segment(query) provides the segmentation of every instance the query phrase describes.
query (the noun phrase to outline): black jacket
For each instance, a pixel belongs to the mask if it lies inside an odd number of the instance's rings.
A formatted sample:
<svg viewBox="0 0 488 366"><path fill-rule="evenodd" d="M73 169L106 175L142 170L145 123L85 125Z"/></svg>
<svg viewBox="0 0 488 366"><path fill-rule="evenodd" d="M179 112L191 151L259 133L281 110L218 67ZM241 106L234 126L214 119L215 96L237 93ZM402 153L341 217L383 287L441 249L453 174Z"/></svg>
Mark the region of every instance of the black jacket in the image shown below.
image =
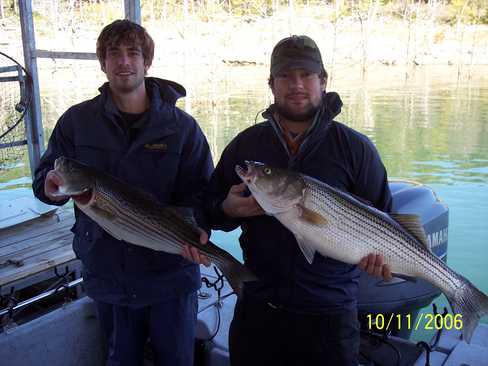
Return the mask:
<svg viewBox="0 0 488 366"><path fill-rule="evenodd" d="M154 78L146 78L146 88L152 101L145 123L132 140L120 121L121 116L112 100L107 83L100 88L101 95L69 108L58 121L50 138L48 147L36 170L33 185L34 193L41 201L51 204L65 204L51 202L44 194L43 185L47 172L53 168L54 159L62 155L73 158L104 171L152 194L164 205L198 206L200 202L199 192L207 183L213 168L211 156L207 142L196 121L190 116L175 106L176 100L185 94L184 88L177 83ZM76 222L72 230L75 234L73 246L76 255L82 260L84 267L83 277L87 293L96 300L110 303L141 306L162 301L169 297L194 291L200 286L199 267L187 261L180 256L155 251L116 240L75 207ZM197 222L201 216L196 209Z"/></svg>
<svg viewBox="0 0 488 366"><path fill-rule="evenodd" d="M387 173L374 146L367 137L332 119L340 113L342 103L337 93L326 93L324 97L319 121L305 140L295 156L290 155L276 123L272 117L271 108L262 115L268 120L243 131L226 147L210 181L206 205L212 228L230 231L241 225L242 231L240 239L245 264L261 279L259 283L247 286L245 293L285 307L307 312L327 312L356 307L357 300L359 269L355 266L324 257L317 253L311 266L303 256L292 233L273 217L261 216L238 220L227 217L221 210L220 204L225 198L231 186L241 182L234 170L236 164L244 164L245 160L260 161L275 167L292 169L320 180L369 202L380 210L389 211L391 204L391 196L387 183Z"/></svg>

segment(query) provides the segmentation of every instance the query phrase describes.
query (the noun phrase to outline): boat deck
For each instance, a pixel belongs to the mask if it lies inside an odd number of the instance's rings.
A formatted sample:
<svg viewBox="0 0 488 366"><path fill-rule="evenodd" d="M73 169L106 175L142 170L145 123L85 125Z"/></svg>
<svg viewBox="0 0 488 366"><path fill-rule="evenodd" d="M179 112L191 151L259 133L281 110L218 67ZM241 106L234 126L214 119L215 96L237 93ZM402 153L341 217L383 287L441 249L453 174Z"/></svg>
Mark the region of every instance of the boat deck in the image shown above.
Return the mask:
<svg viewBox="0 0 488 366"><path fill-rule="evenodd" d="M50 205L51 209L27 220L10 226L0 228L0 295L19 290L39 281L54 276L54 271L67 266L74 267L79 267L79 263L72 249L72 239L73 235L70 230L74 222L74 216L73 209L69 207L55 209ZM15 209L15 204L10 203L11 207Z"/></svg>

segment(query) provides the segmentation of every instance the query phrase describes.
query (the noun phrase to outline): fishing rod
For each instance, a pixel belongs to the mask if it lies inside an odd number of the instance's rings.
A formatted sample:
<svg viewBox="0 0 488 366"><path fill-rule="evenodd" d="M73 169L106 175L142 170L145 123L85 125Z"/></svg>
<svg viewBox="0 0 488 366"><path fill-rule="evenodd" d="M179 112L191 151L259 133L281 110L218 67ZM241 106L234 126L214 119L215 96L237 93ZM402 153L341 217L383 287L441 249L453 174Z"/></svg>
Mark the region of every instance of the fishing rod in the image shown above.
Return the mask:
<svg viewBox="0 0 488 366"><path fill-rule="evenodd" d="M22 301L15 305L4 309L0 310L0 317L8 314L12 314L13 311L17 311L44 299L57 293L64 290L75 287L83 283L83 278L79 278L75 280L65 284L63 284L51 290L42 293L26 300Z"/></svg>
<svg viewBox="0 0 488 366"><path fill-rule="evenodd" d="M40 294L26 300L19 302L12 306L8 306L5 308L0 310L0 318L5 315L10 314L12 318L13 312L20 310L34 304L51 296L56 294L61 291L76 287L77 286L83 284L83 278L81 277L70 282L63 282L59 284L54 288L46 291ZM234 294L233 292L223 295L220 293L223 286L223 282L221 287L217 287L217 281L223 281L223 276L218 274L216 270L218 277L216 281L212 283L204 276L202 276L202 281L206 284L207 288L212 288L216 290L218 294L218 298L217 303L221 303L224 299ZM210 340L214 338L220 327L220 314L219 312L218 317L217 329L214 335L211 336ZM66 277L63 276L58 276L62 279ZM208 306L213 306L216 304L212 304Z"/></svg>

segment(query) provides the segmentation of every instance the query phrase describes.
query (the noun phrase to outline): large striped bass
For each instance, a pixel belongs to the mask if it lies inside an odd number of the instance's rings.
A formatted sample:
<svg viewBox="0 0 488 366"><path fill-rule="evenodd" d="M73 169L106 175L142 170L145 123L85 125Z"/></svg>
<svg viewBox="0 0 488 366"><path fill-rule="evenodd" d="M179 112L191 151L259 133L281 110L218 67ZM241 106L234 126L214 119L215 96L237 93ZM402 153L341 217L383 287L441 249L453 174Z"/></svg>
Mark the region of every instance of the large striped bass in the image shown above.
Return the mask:
<svg viewBox="0 0 488 366"><path fill-rule="evenodd" d="M425 233L418 217L414 215L389 215L361 202L350 195L310 177L294 172L274 168L258 162L246 162L246 169L236 165L236 172L247 186L256 200L265 211L276 218L295 235L298 244L307 260L312 263L315 252L349 264L356 264L365 256L371 253L383 255L385 262L396 276L422 278L439 288L446 296L454 313L462 316L462 338L469 343L480 318L488 313L488 297L468 280L451 269L428 249Z"/></svg>
<svg viewBox="0 0 488 366"><path fill-rule="evenodd" d="M181 253L184 245L189 245L197 248L214 262L224 275L235 292L240 295L244 282L257 280L250 270L243 265L227 252L209 241L206 245L202 245L199 240L200 234L195 222L184 216L179 209L169 206L162 206L152 195L134 188L107 174L68 158L61 157L55 160L55 171L64 183L58 188L59 195L71 196L78 208L116 239L151 249L177 255Z"/></svg>

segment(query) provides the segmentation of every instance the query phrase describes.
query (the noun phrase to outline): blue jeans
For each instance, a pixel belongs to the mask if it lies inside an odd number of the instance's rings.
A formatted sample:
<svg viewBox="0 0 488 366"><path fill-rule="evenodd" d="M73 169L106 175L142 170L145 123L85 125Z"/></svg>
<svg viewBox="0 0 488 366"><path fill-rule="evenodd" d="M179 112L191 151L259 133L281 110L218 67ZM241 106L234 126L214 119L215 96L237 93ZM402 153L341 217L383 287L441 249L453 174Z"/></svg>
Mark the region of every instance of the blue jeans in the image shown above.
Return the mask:
<svg viewBox="0 0 488 366"><path fill-rule="evenodd" d="M134 366L143 365L144 353L144 346L149 338L153 350L156 366L193 366L194 345L198 303L196 292L191 294L164 302L140 308L134 308L96 302L100 323L107 342L107 366Z"/></svg>

